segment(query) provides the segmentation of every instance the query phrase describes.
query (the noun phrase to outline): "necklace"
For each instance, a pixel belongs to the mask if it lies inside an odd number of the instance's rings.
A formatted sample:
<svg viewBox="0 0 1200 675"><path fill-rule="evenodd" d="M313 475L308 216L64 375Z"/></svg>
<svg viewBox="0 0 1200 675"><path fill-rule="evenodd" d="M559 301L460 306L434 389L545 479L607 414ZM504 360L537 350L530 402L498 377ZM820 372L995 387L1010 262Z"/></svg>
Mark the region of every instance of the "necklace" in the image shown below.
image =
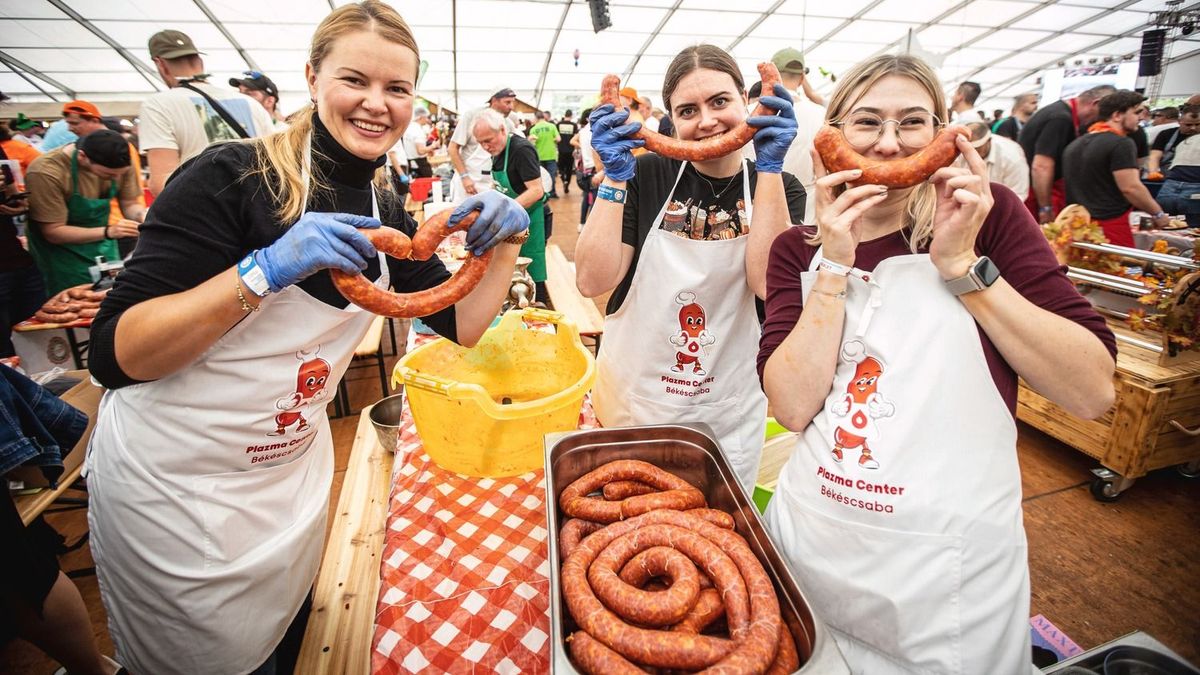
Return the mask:
<svg viewBox="0 0 1200 675"><path fill-rule="evenodd" d="M714 202L718 199L732 186L737 182L737 177L741 175L741 170L733 176L729 178L729 183L719 192L716 190L712 182L702 175L693 165L688 165L692 168L695 175L705 182L709 187L712 194L712 198Z"/></svg>

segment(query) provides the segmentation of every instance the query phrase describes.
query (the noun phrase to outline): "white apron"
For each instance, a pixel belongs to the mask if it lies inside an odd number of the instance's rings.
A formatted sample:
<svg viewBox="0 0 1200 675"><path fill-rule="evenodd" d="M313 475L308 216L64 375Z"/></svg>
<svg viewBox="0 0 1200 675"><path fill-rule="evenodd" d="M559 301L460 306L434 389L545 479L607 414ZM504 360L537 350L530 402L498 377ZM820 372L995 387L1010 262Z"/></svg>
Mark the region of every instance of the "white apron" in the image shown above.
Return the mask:
<svg viewBox="0 0 1200 675"><path fill-rule="evenodd" d="M607 427L702 421L713 428L727 457L748 495L752 493L761 456L766 416L766 399L759 384L755 362L761 330L755 308L755 295L746 282L745 260L748 236L710 241L685 239L660 228L674 192L674 185L647 235L627 296L622 306L605 320L604 342L598 358L593 403L598 420ZM746 222L750 222L752 208L748 171L744 163L743 182ZM685 162L675 180L676 187L686 167Z"/></svg>
<svg viewBox="0 0 1200 675"><path fill-rule="evenodd" d="M291 286L264 298L258 312L248 314L190 366L159 380L106 392L86 460L92 551L118 660L136 674L248 673L263 664L278 644L314 582L322 549L334 456L325 410L374 316L353 305L338 310ZM383 254L377 287L387 288L390 282Z"/></svg>
<svg viewBox="0 0 1200 675"><path fill-rule="evenodd" d="M471 178L476 186L477 192L482 193L492 188L493 182L490 175L493 164L493 157L481 146L477 145L472 153L463 157L463 161L467 172L467 176ZM471 196L466 191L462 183L462 176L459 172L455 171L451 178L450 185L450 202L459 203Z"/></svg>
<svg viewBox="0 0 1200 675"><path fill-rule="evenodd" d="M928 255L910 255L883 260L873 274L856 270L850 275L842 345L832 388L823 408L800 436L799 446L782 470L776 492L766 514L768 526L818 615L831 627L853 673L930 673L995 674L1030 673L1029 582L1014 421L991 377L972 316L946 288ZM802 278L806 299L817 276L820 251Z"/></svg>

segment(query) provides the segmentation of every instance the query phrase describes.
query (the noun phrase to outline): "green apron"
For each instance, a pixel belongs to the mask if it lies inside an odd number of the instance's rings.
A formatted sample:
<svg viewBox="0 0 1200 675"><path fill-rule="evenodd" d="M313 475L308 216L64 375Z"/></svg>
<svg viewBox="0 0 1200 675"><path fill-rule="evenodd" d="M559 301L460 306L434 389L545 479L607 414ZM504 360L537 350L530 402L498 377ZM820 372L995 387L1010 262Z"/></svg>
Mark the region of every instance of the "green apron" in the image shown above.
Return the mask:
<svg viewBox="0 0 1200 675"><path fill-rule="evenodd" d="M541 199L526 210L530 217L529 238L522 246L519 254L534 261L527 268L534 282L545 282L546 278L544 205L548 198L544 194ZM514 190L508 177L507 170L508 151L512 136L510 135L506 143L503 164L503 168L499 171L493 170L491 176L496 182L500 192L505 195L515 199L519 194Z"/></svg>
<svg viewBox="0 0 1200 675"><path fill-rule="evenodd" d="M77 244L55 244L45 240L37 226L28 227L29 248L45 281L47 293L52 296L66 288L92 282L89 268L96 264L95 258L100 255L110 261L120 260L120 256L116 239ZM69 199L66 224L74 227L103 228L108 225L111 201L117 196L117 183L113 180L107 197L92 199L81 196L78 186L77 148L71 160L72 193Z"/></svg>

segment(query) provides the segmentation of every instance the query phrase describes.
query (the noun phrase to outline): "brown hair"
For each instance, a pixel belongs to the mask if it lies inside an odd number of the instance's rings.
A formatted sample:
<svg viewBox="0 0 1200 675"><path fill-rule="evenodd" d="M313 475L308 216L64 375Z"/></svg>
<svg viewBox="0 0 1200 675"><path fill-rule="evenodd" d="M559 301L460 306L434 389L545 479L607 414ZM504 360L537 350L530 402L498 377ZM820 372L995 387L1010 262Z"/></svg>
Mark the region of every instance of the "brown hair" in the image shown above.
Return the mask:
<svg viewBox="0 0 1200 675"><path fill-rule="evenodd" d="M672 111L671 106L671 97L683 78L697 69L707 69L722 72L731 76L739 94L744 94L745 86L740 69L732 56L719 47L709 44L701 44L685 48L673 60L666 71L662 91L665 106L669 115Z"/></svg>
<svg viewBox="0 0 1200 675"><path fill-rule="evenodd" d="M829 99L826 115L827 121L836 121L846 115L868 90L884 77L897 75L913 79L929 94L934 104L933 114L943 121L947 120L947 108L942 86L932 68L922 60L910 55L881 55L860 63L839 78L837 86ZM909 195L902 227L911 229L909 240L910 250L915 253L932 239L932 223L936 201L936 191L932 185L925 183L912 189ZM816 234L809 241L815 244L820 242L820 225L818 221Z"/></svg>
<svg viewBox="0 0 1200 675"><path fill-rule="evenodd" d="M275 213L280 222L289 225L300 217L305 207L303 170L315 106L310 104L289 117L288 130L251 141L256 147L256 166L250 173L263 175L270 195L277 205ZM418 47L409 26L392 7L379 0L366 0L337 7L317 27L310 46L309 65L317 72L338 38L359 31L372 31L387 40L411 49L420 61ZM377 171L374 182L378 189L386 192L392 190L384 167ZM312 192L331 189L316 174L310 177ZM418 76L415 71L413 77L414 84Z"/></svg>

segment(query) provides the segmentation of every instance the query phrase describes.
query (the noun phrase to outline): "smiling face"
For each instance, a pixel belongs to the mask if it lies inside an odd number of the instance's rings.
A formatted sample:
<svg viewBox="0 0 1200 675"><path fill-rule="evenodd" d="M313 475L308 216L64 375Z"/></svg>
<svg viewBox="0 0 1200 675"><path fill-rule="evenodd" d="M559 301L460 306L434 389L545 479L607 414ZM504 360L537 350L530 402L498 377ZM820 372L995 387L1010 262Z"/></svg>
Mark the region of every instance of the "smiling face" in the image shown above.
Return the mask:
<svg viewBox="0 0 1200 675"><path fill-rule="evenodd" d="M724 72L699 67L682 78L670 97L672 119L679 137L684 140L699 140L725 132L747 118L746 94L740 93L732 77Z"/></svg>
<svg viewBox="0 0 1200 675"><path fill-rule="evenodd" d="M883 120L895 120L902 121L924 115L936 115L936 107L933 98L917 80L901 75L892 74L882 77L859 97L848 112L864 111L873 113ZM863 156L874 159L896 159L908 156L920 150L924 145L919 144L914 134L912 143L901 143L897 124L885 122L878 139L872 146L858 150ZM937 129L933 129L929 135L929 141Z"/></svg>
<svg viewBox="0 0 1200 675"><path fill-rule="evenodd" d="M339 144L358 158L373 160L384 155L399 140L411 120L417 67L417 55L409 48L386 39L372 31L358 31L341 36L333 43L319 70L315 72L310 64L306 69L310 95L314 98L320 119Z"/></svg>

